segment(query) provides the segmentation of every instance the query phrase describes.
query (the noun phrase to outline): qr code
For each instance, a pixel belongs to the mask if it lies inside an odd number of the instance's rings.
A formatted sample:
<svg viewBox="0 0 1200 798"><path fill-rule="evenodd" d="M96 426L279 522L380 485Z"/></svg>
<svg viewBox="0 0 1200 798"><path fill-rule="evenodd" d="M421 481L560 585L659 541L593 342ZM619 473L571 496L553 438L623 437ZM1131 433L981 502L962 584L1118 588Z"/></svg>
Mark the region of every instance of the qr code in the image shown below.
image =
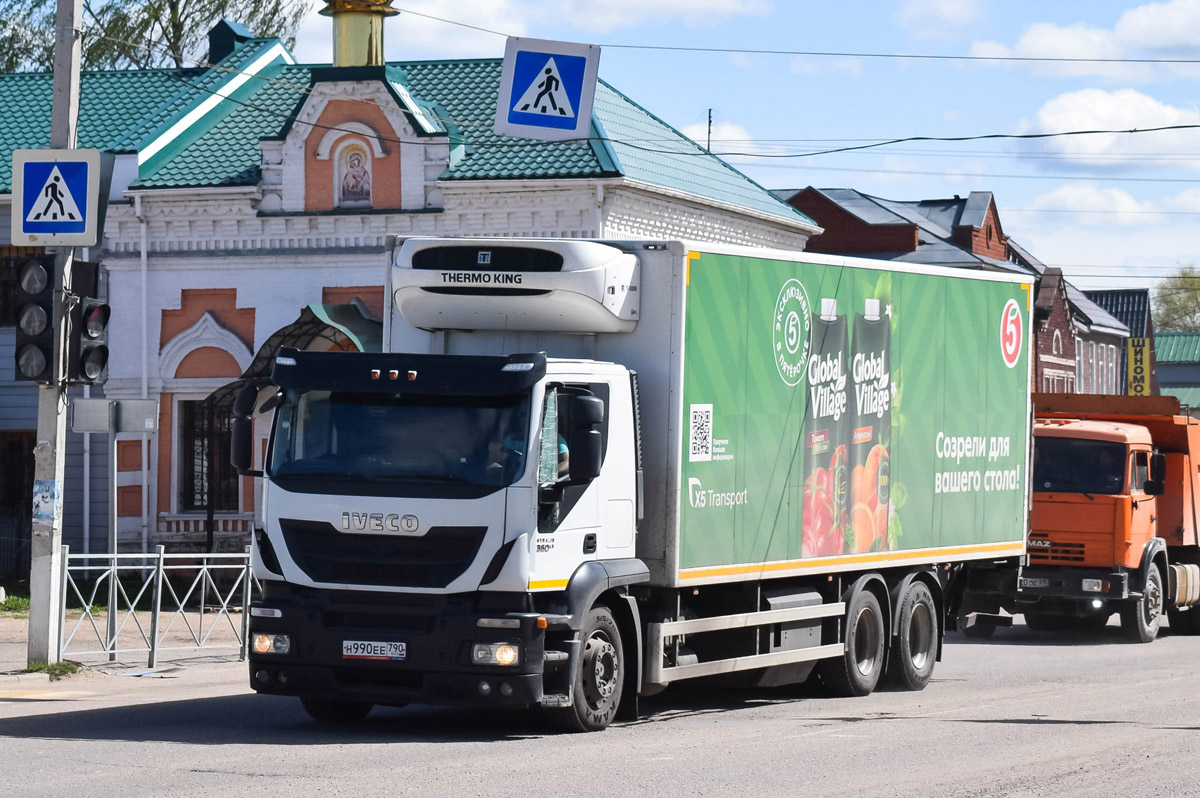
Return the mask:
<svg viewBox="0 0 1200 798"><path fill-rule="evenodd" d="M689 462L707 462L712 460L712 424L713 406L709 404L692 404L690 408Z"/></svg>

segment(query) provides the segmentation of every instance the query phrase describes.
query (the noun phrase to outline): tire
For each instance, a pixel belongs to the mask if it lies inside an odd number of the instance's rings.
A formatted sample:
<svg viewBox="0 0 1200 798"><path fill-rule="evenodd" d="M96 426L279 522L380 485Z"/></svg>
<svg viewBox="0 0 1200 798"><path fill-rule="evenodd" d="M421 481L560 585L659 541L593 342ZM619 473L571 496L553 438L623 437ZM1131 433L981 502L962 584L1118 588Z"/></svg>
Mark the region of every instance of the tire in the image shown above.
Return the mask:
<svg viewBox="0 0 1200 798"><path fill-rule="evenodd" d="M1126 602L1120 608L1121 629L1126 640L1133 643L1150 643L1156 638L1161 621L1164 595L1162 577L1157 566L1151 566L1142 598L1137 600Z"/></svg>
<svg viewBox="0 0 1200 798"><path fill-rule="evenodd" d="M930 680L936 663L938 642L938 615L933 596L927 585L919 580L909 583L900 599L897 620L897 634L892 647L892 653L886 674L888 682L899 689L917 691L924 689Z"/></svg>
<svg viewBox="0 0 1200 798"><path fill-rule="evenodd" d="M305 712L313 719L321 723L334 724L354 723L363 720L373 708L373 704L368 702L320 698L307 696L300 699Z"/></svg>
<svg viewBox="0 0 1200 798"><path fill-rule="evenodd" d="M1170 628L1173 634L1180 635L1200 635L1200 606L1184 610L1169 608L1167 612Z"/></svg>
<svg viewBox="0 0 1200 798"><path fill-rule="evenodd" d="M621 637L616 621L608 608L598 605L589 612L581 634L580 659L574 679L571 704L564 707L551 707L546 709L547 718L555 728L568 732L588 732L604 730L614 718L621 701L625 670Z"/></svg>
<svg viewBox="0 0 1200 798"><path fill-rule="evenodd" d="M869 590L859 589L849 599L845 623L845 649L842 656L821 661L819 667L821 678L828 692L835 696L848 697L865 696L872 692L878 684L885 664L886 638L883 615L879 601Z"/></svg>

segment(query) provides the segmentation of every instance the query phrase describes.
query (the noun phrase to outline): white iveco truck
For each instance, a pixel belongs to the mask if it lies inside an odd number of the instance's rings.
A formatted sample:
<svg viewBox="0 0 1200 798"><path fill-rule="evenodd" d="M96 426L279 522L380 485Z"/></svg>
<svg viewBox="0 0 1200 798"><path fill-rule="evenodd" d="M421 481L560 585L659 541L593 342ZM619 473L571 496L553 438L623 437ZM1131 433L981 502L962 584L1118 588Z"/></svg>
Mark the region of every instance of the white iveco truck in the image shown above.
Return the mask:
<svg viewBox="0 0 1200 798"><path fill-rule="evenodd" d="M264 593L251 607L251 686L261 693L297 696L317 720L354 720L377 704L436 703L542 707L565 730L597 730L673 681L705 676L767 686L806 679L812 671L837 695L867 695L883 676L908 689L922 689L931 677L964 563L1007 573L1024 552L1027 509L1030 284L1027 278L755 249L638 241L407 239L390 249L384 353L278 351L269 385L244 390L235 404L233 461L251 475L253 415L271 426L252 561Z"/></svg>

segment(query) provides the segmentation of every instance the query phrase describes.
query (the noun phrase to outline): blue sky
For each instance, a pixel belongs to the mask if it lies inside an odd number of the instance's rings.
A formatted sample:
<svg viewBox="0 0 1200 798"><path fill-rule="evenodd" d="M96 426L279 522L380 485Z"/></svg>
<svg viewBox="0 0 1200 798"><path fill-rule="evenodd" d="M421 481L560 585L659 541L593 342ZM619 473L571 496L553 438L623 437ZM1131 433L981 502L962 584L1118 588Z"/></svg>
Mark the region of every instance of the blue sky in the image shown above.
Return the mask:
<svg viewBox="0 0 1200 798"><path fill-rule="evenodd" d="M1200 65L974 63L651 51L609 47L602 49L600 76L676 127L703 141L706 115L713 108L713 151L799 152L845 145L842 140L1144 127L1200 122ZM891 199L924 199L990 189L996 196L1004 230L1047 264L1060 266L1082 287L1152 285L1156 277L1184 263L1200 263L1200 131L1064 138L1026 144L1011 141L907 144L858 153L784 159L728 158L767 188L848 187ZM774 0L394 0L395 7L452 19L515 35L606 44L820 51L1126 58L1200 58L1200 0L1156 2L1016 3L993 0L883 0L834 4ZM385 39L388 59L502 56L505 38L403 14L387 21ZM301 61L330 60L330 21L314 13L301 30L296 50Z"/></svg>

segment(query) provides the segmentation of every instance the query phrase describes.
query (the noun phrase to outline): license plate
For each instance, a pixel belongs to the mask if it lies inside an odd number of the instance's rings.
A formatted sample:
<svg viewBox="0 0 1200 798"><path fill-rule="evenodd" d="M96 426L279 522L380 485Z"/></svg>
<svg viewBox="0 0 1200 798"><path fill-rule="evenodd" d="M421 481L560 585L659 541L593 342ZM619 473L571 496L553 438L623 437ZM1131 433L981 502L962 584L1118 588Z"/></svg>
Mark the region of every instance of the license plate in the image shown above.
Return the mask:
<svg viewBox="0 0 1200 798"><path fill-rule="evenodd" d="M1048 578L1036 578L1022 577L1020 581L1020 586L1023 588L1044 588L1049 587L1050 581Z"/></svg>
<svg viewBox="0 0 1200 798"><path fill-rule="evenodd" d="M406 644L402 642L355 641L343 641L343 659L358 659L369 660L398 661L406 659Z"/></svg>

